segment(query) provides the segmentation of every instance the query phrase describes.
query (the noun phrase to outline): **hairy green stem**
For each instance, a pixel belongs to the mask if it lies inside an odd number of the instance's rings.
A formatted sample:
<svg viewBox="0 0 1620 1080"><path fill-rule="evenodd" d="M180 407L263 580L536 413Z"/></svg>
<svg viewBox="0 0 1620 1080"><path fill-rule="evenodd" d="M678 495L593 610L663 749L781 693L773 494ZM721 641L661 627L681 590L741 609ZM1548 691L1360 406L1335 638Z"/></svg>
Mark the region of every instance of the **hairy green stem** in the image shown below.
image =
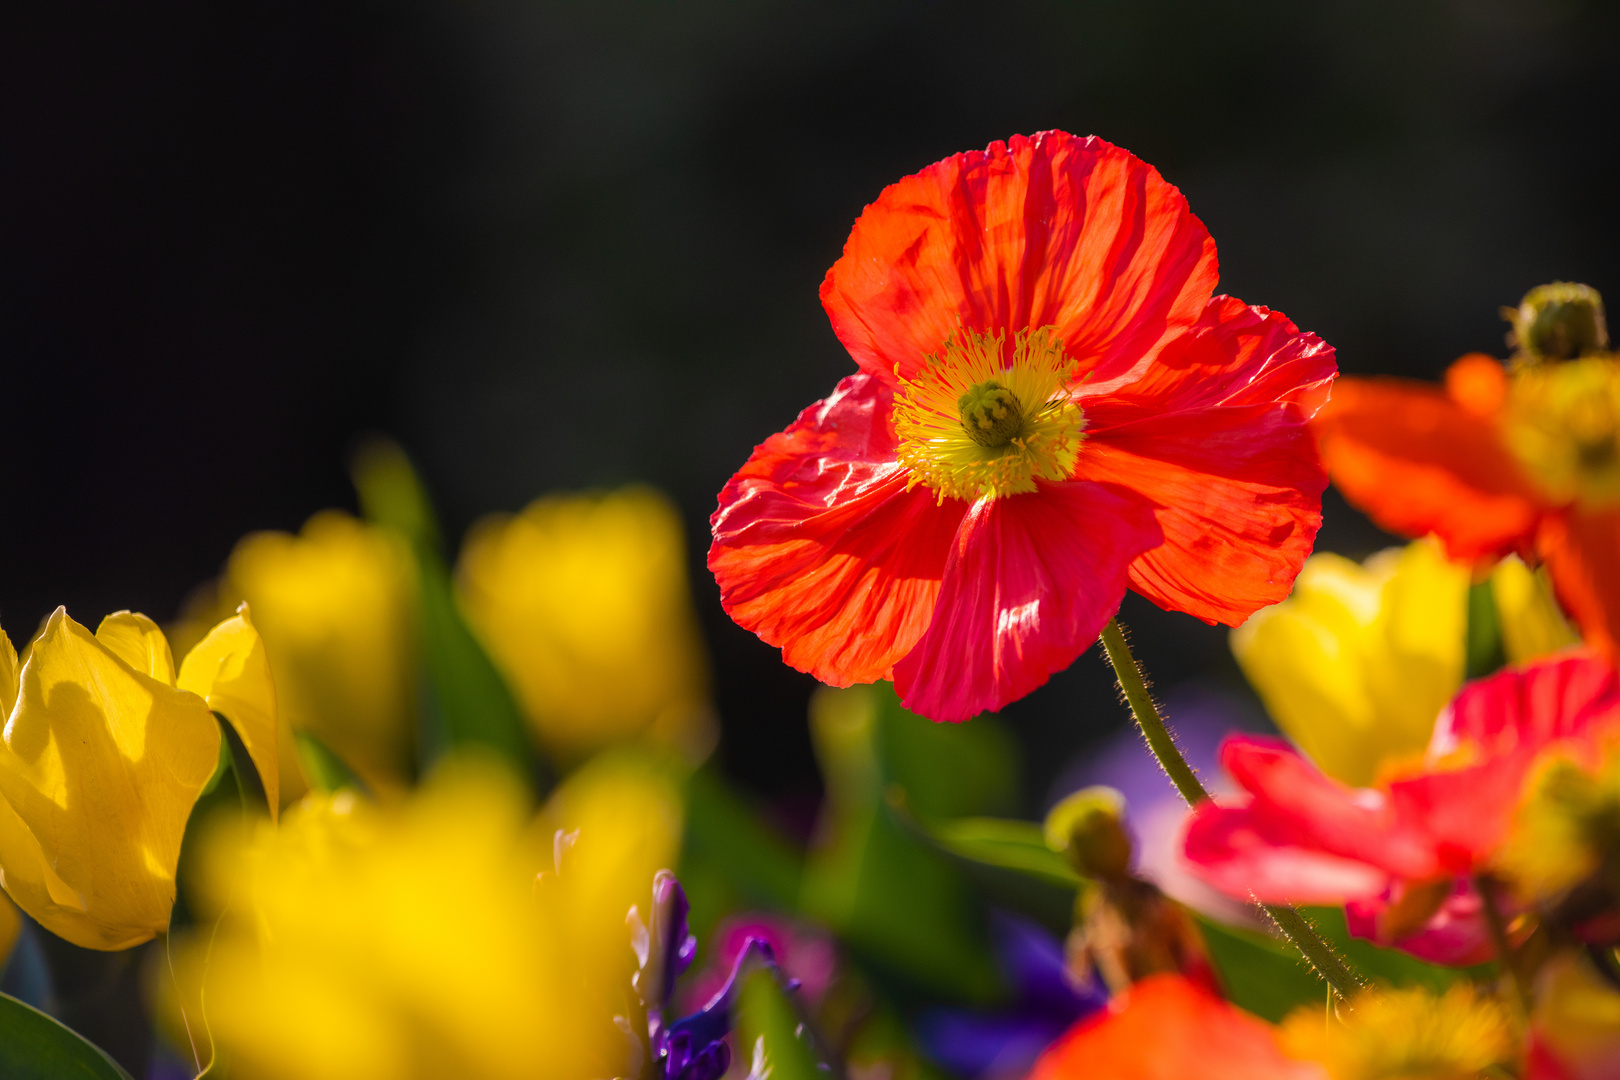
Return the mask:
<svg viewBox="0 0 1620 1080"><path fill-rule="evenodd" d="M1123 629L1115 618L1110 620L1101 632L1101 642L1118 680L1118 685L1151 751L1187 803L1192 806L1208 798L1209 794L1178 748L1170 731L1149 693L1140 668L1129 647ZM1339 998L1348 999L1365 984L1331 949L1299 911L1292 907L1262 904L1262 908L1278 929L1301 953Z"/></svg>

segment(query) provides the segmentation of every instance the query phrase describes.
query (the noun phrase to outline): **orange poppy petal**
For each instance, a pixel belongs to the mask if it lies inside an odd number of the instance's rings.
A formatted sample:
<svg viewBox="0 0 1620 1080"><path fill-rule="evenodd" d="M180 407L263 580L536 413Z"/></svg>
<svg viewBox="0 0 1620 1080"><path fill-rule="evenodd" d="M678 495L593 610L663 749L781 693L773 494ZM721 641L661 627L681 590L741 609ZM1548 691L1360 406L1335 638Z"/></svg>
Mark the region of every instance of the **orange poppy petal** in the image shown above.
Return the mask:
<svg viewBox="0 0 1620 1080"><path fill-rule="evenodd" d="M1094 384L1116 380L1153 354L1161 343L1195 321L1218 279L1214 243L1179 191L1142 160L1102 140L1052 131L991 144L984 152L959 153L890 186L863 213L821 287L821 299L839 338L864 370L885 379L909 377L957 331L1007 332L1049 325Z"/></svg>
<svg viewBox="0 0 1620 1080"><path fill-rule="evenodd" d="M1570 511L1546 516L1537 538L1537 546L1548 567L1559 598L1581 629L1585 640L1612 663L1620 663L1620 509L1594 512Z"/></svg>
<svg viewBox="0 0 1620 1080"><path fill-rule="evenodd" d="M1287 1057L1280 1048L1273 1027L1178 975L1154 975L1135 984L1104 1013L1080 1021L1043 1053L1028 1080L1327 1080L1327 1073L1320 1065Z"/></svg>
<svg viewBox="0 0 1620 1080"><path fill-rule="evenodd" d="M785 662L835 686L888 677L895 662L912 648L930 624L951 541L969 504L955 499L939 503L928 488L907 488L909 477L893 460L892 395L880 380L859 373L842 380L833 394L807 409L792 426L763 443L721 493L719 508L711 519L714 540L707 561L720 586L723 606L736 622L782 650Z"/></svg>
<svg viewBox="0 0 1620 1080"><path fill-rule="evenodd" d="M1327 480L1307 424L1308 411L1319 405L1336 373L1332 349L1312 334L1303 334L1283 315L1217 296L1194 332L1169 345L1141 379L1118 394L1086 404L1088 429L1075 476L1129 487L1154 503L1165 542L1135 559L1130 570L1131 587L1163 608L1185 612L1211 623L1239 624L1259 608L1285 599L1312 545L1321 521L1320 499Z"/></svg>
<svg viewBox="0 0 1620 1080"><path fill-rule="evenodd" d="M1438 388L1408 380L1389 378L1344 378L1336 385L1333 398L1313 421L1332 480L1348 499L1386 530L1414 537L1436 533L1453 559L1470 560L1510 553L1527 545L1545 506L1501 441L1493 424L1459 405Z"/></svg>

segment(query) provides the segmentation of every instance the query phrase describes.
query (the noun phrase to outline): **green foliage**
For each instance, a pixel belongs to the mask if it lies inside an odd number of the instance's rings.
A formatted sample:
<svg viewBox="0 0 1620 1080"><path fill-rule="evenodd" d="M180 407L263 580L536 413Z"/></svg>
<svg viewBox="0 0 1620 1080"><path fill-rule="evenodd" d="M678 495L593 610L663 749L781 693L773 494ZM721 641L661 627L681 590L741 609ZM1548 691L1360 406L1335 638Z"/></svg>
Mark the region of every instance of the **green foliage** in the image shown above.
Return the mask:
<svg viewBox="0 0 1620 1080"><path fill-rule="evenodd" d="M713 768L702 768L686 779L685 831L679 876L692 906L690 922L701 943L707 942L718 919L730 912L754 907L790 913L797 907L802 885L803 854L794 844L769 825L762 815Z"/></svg>
<svg viewBox="0 0 1620 1080"><path fill-rule="evenodd" d="M991 903L1032 917L1057 935L1066 933L1071 923L1075 894L1083 880L1066 860L1047 846L1041 825L1026 821L981 817L925 822L911 813L897 791L891 791L891 806L898 821L916 836L952 861L956 867Z"/></svg>
<svg viewBox="0 0 1620 1080"><path fill-rule="evenodd" d="M300 764L312 788L324 792L332 792L346 787L364 791L366 787L349 766L321 741L307 732L295 731L293 735Z"/></svg>
<svg viewBox="0 0 1620 1080"><path fill-rule="evenodd" d="M456 603L450 573L440 548L440 536L430 499L404 452L391 441L377 440L357 453L353 468L354 480L366 516L378 525L394 530L410 544L418 570L419 637L426 684L422 754L425 761L452 747L477 746L494 752L541 789L543 773L513 694L474 635Z"/></svg>
<svg viewBox="0 0 1620 1080"><path fill-rule="evenodd" d="M100 1049L51 1017L8 995L0 994L0 1075L10 1080L131 1080L130 1075Z"/></svg>
<svg viewBox="0 0 1620 1080"><path fill-rule="evenodd" d="M1439 992L1461 979L1481 979L1494 975L1495 963L1463 968L1441 966L1428 963L1399 950L1380 946L1349 934L1343 909L1335 907L1302 908L1302 913L1312 922L1321 936L1357 970L1378 982L1398 987L1418 986Z"/></svg>
<svg viewBox="0 0 1620 1080"><path fill-rule="evenodd" d="M947 858L926 846L896 820L885 800L892 786L904 790L922 811L943 816L979 813L1009 802L1013 788L1012 756L1004 735L985 720L962 726L936 726L901 709L890 686L820 692L812 707L812 731L827 790L817 842L807 861L802 897L803 911L833 928L872 967L946 999L986 1002L1000 994L1000 979L977 902Z"/></svg>
<svg viewBox="0 0 1620 1080"><path fill-rule="evenodd" d="M736 1051L745 1065L756 1064L753 1075L768 1075L773 1080L825 1080L830 1074L828 1060L812 1041L813 1035L792 998L781 986L776 971L759 968L746 976L739 994L735 1017Z"/></svg>
<svg viewBox="0 0 1620 1080"><path fill-rule="evenodd" d="M1505 648L1500 621L1500 614L1491 579L1470 586L1467 597L1467 615L1465 676L1469 679L1481 678L1501 668L1506 662Z"/></svg>

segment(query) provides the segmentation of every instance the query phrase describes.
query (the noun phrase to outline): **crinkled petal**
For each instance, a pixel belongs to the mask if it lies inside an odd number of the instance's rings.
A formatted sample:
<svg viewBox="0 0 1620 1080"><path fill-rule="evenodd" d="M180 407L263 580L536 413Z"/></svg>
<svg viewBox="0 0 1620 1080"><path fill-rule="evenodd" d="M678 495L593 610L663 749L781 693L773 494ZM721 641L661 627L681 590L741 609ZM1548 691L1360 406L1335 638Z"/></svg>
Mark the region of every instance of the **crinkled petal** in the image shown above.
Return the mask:
<svg viewBox="0 0 1620 1080"><path fill-rule="evenodd" d="M275 689L265 648L251 620L248 604L243 601L234 616L219 623L184 657L179 674L178 686L203 698L210 709L225 717L242 740L264 786L270 814L275 821L281 804L277 750L279 722Z"/></svg>
<svg viewBox="0 0 1620 1080"><path fill-rule="evenodd" d="M1118 379L1149 358L1165 340L1195 322L1218 277L1214 243L1178 191L1142 160L1100 139L1049 131L948 158L890 186L864 211L821 287L821 298L836 333L862 369L886 380L910 376L957 331L1004 332L1051 325L1083 372L1099 385Z"/></svg>
<svg viewBox="0 0 1620 1080"><path fill-rule="evenodd" d="M952 538L969 505L957 499L938 503L932 490L908 487L909 475L895 463L891 391L877 378L860 373L843 379L830 397L806 409L791 427L765 441L726 486L711 522L714 539L707 561L720 586L723 606L736 622L783 650L784 661L830 684L843 686L888 677L895 662L911 650L930 624Z"/></svg>
<svg viewBox="0 0 1620 1080"><path fill-rule="evenodd" d="M1386 530L1415 538L1436 533L1452 558L1468 561L1528 548L1545 505L1503 444L1493 423L1460 405L1439 388L1396 378L1345 378L1336 385L1332 399L1313 421L1332 480L1350 501Z"/></svg>
<svg viewBox="0 0 1620 1080"><path fill-rule="evenodd" d="M1501 757L1521 750L1532 754L1555 740L1590 737L1613 726L1620 718L1620 681L1611 665L1585 651L1575 651L1505 670L1466 685L1438 717L1427 755L1431 761L1440 762L1468 747L1471 756Z"/></svg>
<svg viewBox="0 0 1620 1080"><path fill-rule="evenodd" d="M1221 749L1221 765L1243 789L1254 795L1249 812L1273 820L1278 831L1285 829L1303 846L1367 864L1407 879L1428 880L1444 872L1421 819L1403 815L1407 805L1374 788L1353 788L1329 778L1281 739L1243 736L1227 739Z"/></svg>
<svg viewBox="0 0 1620 1080"><path fill-rule="evenodd" d="M1131 567L1131 587L1163 608L1182 611L1212 623L1239 624L1258 609L1286 598L1320 527L1320 495L1328 482L1307 423L1336 373L1332 349L1279 314L1217 296L1194 332L1170 343L1139 380L1115 394L1084 398L1088 433L1074 475L1131 488L1154 503L1165 543L1140 556Z"/></svg>
<svg viewBox="0 0 1620 1080"><path fill-rule="evenodd" d="M960 721L1003 706L1035 689L1072 662L1095 638L1122 600L1129 561L1162 539L1147 503L1100 484L1086 482L1040 483L1037 492L977 501L968 515L952 547L932 624L912 652L894 666L896 687L906 708L937 721Z"/></svg>

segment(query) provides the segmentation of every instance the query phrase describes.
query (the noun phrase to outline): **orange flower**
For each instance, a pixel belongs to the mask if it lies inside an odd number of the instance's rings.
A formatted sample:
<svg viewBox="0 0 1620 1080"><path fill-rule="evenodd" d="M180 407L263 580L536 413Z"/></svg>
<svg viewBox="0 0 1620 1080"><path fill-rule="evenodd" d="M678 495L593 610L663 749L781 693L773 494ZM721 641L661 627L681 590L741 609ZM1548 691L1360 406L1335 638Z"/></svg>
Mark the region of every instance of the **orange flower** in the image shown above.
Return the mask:
<svg viewBox="0 0 1620 1080"><path fill-rule="evenodd" d="M1341 378L1332 399L1313 420L1332 479L1347 498L1386 530L1410 536L1437 535L1453 560L1478 562L1516 552L1547 564L1559 596L1592 644L1612 660L1620 658L1620 368L1620 361L1604 353L1566 362L1529 365L1510 375L1500 362L1482 354L1468 354L1450 366L1443 388L1398 378Z"/></svg>

